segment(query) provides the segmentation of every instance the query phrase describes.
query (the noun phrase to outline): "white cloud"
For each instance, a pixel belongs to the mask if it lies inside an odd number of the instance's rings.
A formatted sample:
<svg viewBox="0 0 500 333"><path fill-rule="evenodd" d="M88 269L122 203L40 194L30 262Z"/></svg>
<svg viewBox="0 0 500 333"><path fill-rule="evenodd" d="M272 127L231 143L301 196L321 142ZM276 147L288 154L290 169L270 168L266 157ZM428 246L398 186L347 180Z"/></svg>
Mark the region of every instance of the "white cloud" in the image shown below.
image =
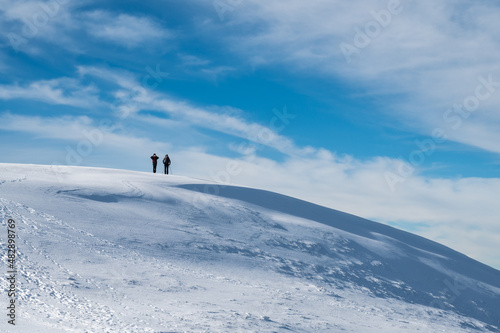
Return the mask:
<svg viewBox="0 0 500 333"><path fill-rule="evenodd" d="M94 150L98 148L117 149L122 153L130 154L136 152L142 153L147 149L162 151L170 146L168 144L154 141L148 138L135 136L131 133L125 131L110 119L105 119L101 122L95 122L87 116L73 117L68 116L58 117L22 116L9 113L4 113L0 115L0 130L9 131L25 132L40 138L58 139L73 142L73 144L67 146L70 150L75 151L82 157L87 157ZM72 164L70 159L67 164Z"/></svg>
<svg viewBox="0 0 500 333"><path fill-rule="evenodd" d="M291 151L298 152L302 150L295 146L291 140L279 134L277 130L272 127L249 122L227 113L215 112L215 108L211 111L198 107L193 106L186 102L173 100L165 96L158 96L150 100L149 108L164 112L191 124L201 127L207 128L248 140L254 143L261 144L275 149L283 153L287 153ZM277 129L281 125L279 117L284 114L290 117L295 117L281 110L271 114L270 123L275 124Z"/></svg>
<svg viewBox="0 0 500 333"><path fill-rule="evenodd" d="M173 33L151 17L122 14L101 10L86 12L82 8L92 0L87 0L76 2L72 2L57 0L35 1L0 2L0 14L2 18L0 25L5 32L4 36L13 49L33 55L45 55L48 50L37 42L41 40L55 45L74 54L79 54L88 52L91 45L82 40L82 32L86 32L97 39L121 45L127 48L132 48L148 46L157 46L167 39L172 39Z"/></svg>
<svg viewBox="0 0 500 333"><path fill-rule="evenodd" d="M98 77L115 83L124 90L117 91L117 98L125 96L125 103L118 108L123 112L122 117L132 117L137 120L141 120L140 110L153 110L162 112L176 120L190 125L210 129L238 137L259 144L271 147L283 153L294 152L298 154L306 150L295 146L291 140L278 133L297 116L290 113L286 109L278 110L270 110L269 124L263 125L250 122L237 115L245 114L242 110L226 107L213 107L209 108L196 106L186 101L175 99L165 94L146 88L131 75L125 72L116 71L91 67L80 67L78 72L82 75L89 75ZM151 121L152 116L147 116L147 121Z"/></svg>
<svg viewBox="0 0 500 333"><path fill-rule="evenodd" d="M16 115L9 113L4 113L0 115L0 129L4 130L28 132L42 137L75 140L83 138L82 130L86 127L91 125L92 122L90 118L84 116L75 118L70 117L56 118L37 117Z"/></svg>
<svg viewBox="0 0 500 333"><path fill-rule="evenodd" d="M82 52L81 47L76 46L76 41L69 37L70 33L80 28L80 24L76 23L72 14L75 9L79 6L85 5L88 1L72 2L58 0L40 1L28 1L7 2L0 3L0 10L2 13L2 19L0 25L5 33L4 36L8 41L10 47L17 51L21 51L29 54L33 56L38 56L46 54L47 50L39 45L36 41L41 40L49 42L77 54Z"/></svg>
<svg viewBox="0 0 500 333"><path fill-rule="evenodd" d="M205 66L210 64L211 62L210 60L201 58L200 57L188 54L179 54L178 56L184 66Z"/></svg>
<svg viewBox="0 0 500 333"><path fill-rule="evenodd" d="M358 0L349 2L324 0L306 2L298 0L265 2L248 0L224 14L224 20L218 20L214 9L212 26L203 21L206 30L227 31L225 38L227 47L255 66L267 66L285 65L294 70L301 69L309 74L316 72L318 76L341 80L347 85L356 86L384 101L384 110L400 123L406 125L413 130L429 134L436 128L447 126L442 114L455 103L462 103L469 95L474 95L479 78L492 75L494 82L500 82L500 66L495 56L500 52L500 42L496 36L500 26L500 22L493 18L500 15L500 7L494 3L465 0L454 2L439 2L401 0L395 10L390 4L395 1L378 1ZM449 134L449 139L498 153L499 149L487 141L499 137L495 129L499 127L500 88L496 87L494 92L488 99L481 102L477 113L465 120L469 125ZM340 48L348 44L352 54Z"/></svg>
<svg viewBox="0 0 500 333"><path fill-rule="evenodd" d="M86 107L95 106L101 104L97 95L98 91L96 87L92 86L82 86L78 80L67 78L60 78L56 79L35 81L27 85L0 85L0 98L5 100L14 99L37 100L51 104L62 105L66 105L78 107Z"/></svg>
<svg viewBox="0 0 500 333"><path fill-rule="evenodd" d="M211 80L216 81L221 77L225 76L231 73L232 72L236 71L236 69L232 67L228 66L215 66L217 67L208 68L204 68L199 71L199 73L208 78Z"/></svg>
<svg viewBox="0 0 500 333"><path fill-rule="evenodd" d="M234 67L222 65L221 66L213 65L211 60L206 59L196 56L188 54L178 54L178 57L183 67L183 71L185 75L189 75L195 77L199 77L210 80L215 81L232 73L238 71Z"/></svg>
<svg viewBox="0 0 500 333"><path fill-rule="evenodd" d="M95 11L85 15L87 21L86 23L89 33L97 38L113 42L131 48L145 45L149 43L160 43L166 39L172 38L173 34L168 30L164 28L158 23L147 17L139 17L126 14L116 14L104 11Z"/></svg>
<svg viewBox="0 0 500 333"><path fill-rule="evenodd" d="M137 79L136 76L124 70L113 70L104 68L100 68L91 66L78 66L77 69L79 75L84 76L92 76L100 78L108 81L113 82L120 86L124 88L131 89L135 86L140 85L140 83L137 83Z"/></svg>

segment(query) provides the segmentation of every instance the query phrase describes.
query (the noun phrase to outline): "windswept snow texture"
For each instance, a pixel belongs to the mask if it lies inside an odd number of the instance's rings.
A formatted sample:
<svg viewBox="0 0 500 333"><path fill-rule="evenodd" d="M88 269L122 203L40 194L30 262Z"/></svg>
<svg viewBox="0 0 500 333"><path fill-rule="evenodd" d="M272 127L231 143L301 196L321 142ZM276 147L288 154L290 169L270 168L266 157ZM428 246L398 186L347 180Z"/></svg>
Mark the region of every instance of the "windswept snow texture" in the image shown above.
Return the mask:
<svg viewBox="0 0 500 333"><path fill-rule="evenodd" d="M95 168L0 164L0 205L2 270L7 273L7 220L12 217L17 222L18 266L16 327L7 323L7 280L2 279L0 332L500 332L500 272L432 241L380 224L282 195L255 189L223 185L177 176Z"/></svg>

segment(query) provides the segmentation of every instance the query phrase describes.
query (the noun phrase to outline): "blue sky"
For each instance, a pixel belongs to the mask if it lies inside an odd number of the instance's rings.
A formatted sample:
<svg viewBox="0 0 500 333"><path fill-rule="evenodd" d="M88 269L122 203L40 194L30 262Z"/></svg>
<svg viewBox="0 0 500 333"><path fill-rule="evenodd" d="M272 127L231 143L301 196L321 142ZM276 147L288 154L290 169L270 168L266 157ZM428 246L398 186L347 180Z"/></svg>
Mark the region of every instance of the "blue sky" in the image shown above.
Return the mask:
<svg viewBox="0 0 500 333"><path fill-rule="evenodd" d="M0 43L0 162L94 166L151 171L149 155L170 153L174 174L258 187L280 192L412 231L438 241L500 269L500 259L495 248L500 240L499 209L494 197L498 194L500 171L500 74L498 28L499 5L492 1L455 1L446 3L427 1L298 1L216 0L156 1L47 1L0 1L1 38Z"/></svg>

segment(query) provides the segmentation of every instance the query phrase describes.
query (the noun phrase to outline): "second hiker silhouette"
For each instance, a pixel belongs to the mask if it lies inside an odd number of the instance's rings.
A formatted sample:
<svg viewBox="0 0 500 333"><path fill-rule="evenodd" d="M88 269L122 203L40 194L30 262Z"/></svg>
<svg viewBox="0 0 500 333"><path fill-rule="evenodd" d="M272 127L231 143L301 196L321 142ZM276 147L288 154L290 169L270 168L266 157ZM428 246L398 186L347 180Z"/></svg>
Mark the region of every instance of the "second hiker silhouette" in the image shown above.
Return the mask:
<svg viewBox="0 0 500 333"><path fill-rule="evenodd" d="M171 161L168 155L169 154L166 154L163 160L164 168L164 172L165 174L169 174L169 167L171 163Z"/></svg>

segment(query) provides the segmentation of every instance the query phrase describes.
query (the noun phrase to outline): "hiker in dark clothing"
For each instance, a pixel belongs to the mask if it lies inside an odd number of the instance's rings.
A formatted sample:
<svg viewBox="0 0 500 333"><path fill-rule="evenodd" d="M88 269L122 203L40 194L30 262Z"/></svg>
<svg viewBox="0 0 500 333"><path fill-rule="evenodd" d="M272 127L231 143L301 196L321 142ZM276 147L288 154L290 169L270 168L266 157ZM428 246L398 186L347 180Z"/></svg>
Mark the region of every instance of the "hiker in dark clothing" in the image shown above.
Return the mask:
<svg viewBox="0 0 500 333"><path fill-rule="evenodd" d="M168 155L169 154L166 154L163 160L164 168L164 172L165 174L169 174L169 167L171 163L171 161Z"/></svg>
<svg viewBox="0 0 500 333"><path fill-rule="evenodd" d="M153 165L153 173L156 173L157 161L160 158L154 153L151 157Z"/></svg>

